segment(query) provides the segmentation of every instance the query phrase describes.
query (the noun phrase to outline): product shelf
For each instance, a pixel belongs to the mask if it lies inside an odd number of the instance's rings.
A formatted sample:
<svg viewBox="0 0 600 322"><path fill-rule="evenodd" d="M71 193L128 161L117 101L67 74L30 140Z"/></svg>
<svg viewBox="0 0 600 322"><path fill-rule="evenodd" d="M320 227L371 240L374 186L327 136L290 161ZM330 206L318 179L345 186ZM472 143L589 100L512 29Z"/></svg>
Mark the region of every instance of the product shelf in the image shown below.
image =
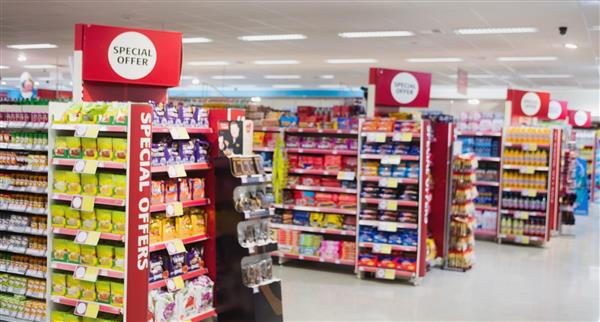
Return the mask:
<svg viewBox="0 0 600 322"><path fill-rule="evenodd" d="M17 248L10 245L11 246L4 247L0 247L0 251L8 252L16 254L32 256L33 257L45 258L47 255L47 251L45 250L41 250L29 248Z"/></svg>
<svg viewBox="0 0 600 322"><path fill-rule="evenodd" d="M395 275L396 277L400 277L409 278L415 276L415 272L403 270L393 269L395 271ZM384 268L368 266L358 266L358 271L363 272L375 273L379 270Z"/></svg>
<svg viewBox="0 0 600 322"><path fill-rule="evenodd" d="M497 232L495 231L497 230L481 229L477 229L475 230L475 234L476 236L485 237L495 237Z"/></svg>
<svg viewBox="0 0 600 322"><path fill-rule="evenodd" d="M48 147L47 146L39 145L17 144L13 143L0 143L0 149L18 150L25 151L47 151Z"/></svg>
<svg viewBox="0 0 600 322"><path fill-rule="evenodd" d="M63 228L61 228L57 227L52 229L53 234L59 234L73 236L77 236L79 232L84 231L86 230ZM104 240L123 241L124 241L124 235L109 233L102 232L100 235L100 239Z"/></svg>
<svg viewBox="0 0 600 322"><path fill-rule="evenodd" d="M404 135L408 135L410 136L410 140L404 140L404 138L400 138L399 139L394 141L402 142L406 142L420 139L420 134L418 133L404 132L391 132L371 131L362 131L361 136L363 137L367 137L371 135L379 135L387 137L385 138L390 138L390 137L394 138L398 136Z"/></svg>
<svg viewBox="0 0 600 322"><path fill-rule="evenodd" d="M114 169L126 169L126 163L122 162L108 161L93 160L81 159L74 159L56 158L56 157L52 159L52 165L75 166L76 162L83 161L98 161L97 168Z"/></svg>
<svg viewBox="0 0 600 322"><path fill-rule="evenodd" d="M377 227L386 226L390 226L392 225L397 227L395 228L413 229L417 229L419 225L410 223L390 222L386 221L368 220L360 220L359 223L360 225Z"/></svg>
<svg viewBox="0 0 600 322"><path fill-rule="evenodd" d="M43 172L47 173L48 171L48 167L39 167L25 166L5 165L0 165L0 170L22 171L31 172Z"/></svg>
<svg viewBox="0 0 600 322"><path fill-rule="evenodd" d="M286 128L278 127L255 127L254 130L254 132L279 132L285 129Z"/></svg>
<svg viewBox="0 0 600 322"><path fill-rule="evenodd" d="M385 177L383 177L385 176L361 176L360 179L362 181L374 182L378 182L382 180L393 180L397 181L398 184L417 184L419 183L418 179L408 178Z"/></svg>
<svg viewBox="0 0 600 322"><path fill-rule="evenodd" d="M14 317L8 316L9 315L0 314L0 321L15 322L31 322L31 320L30 319L26 319Z"/></svg>
<svg viewBox="0 0 600 322"><path fill-rule="evenodd" d="M398 245L386 243L381 243L365 242L361 242L357 245L360 247L369 248L373 249L379 247L378 245L387 245L391 246L391 250L394 251L399 251L414 252L418 251L416 246L410 246Z"/></svg>
<svg viewBox="0 0 600 322"><path fill-rule="evenodd" d="M309 154L317 154L338 155L342 155L355 156L358 154L357 151L353 150L348 150L326 149L316 149L296 148L286 148L287 153Z"/></svg>
<svg viewBox="0 0 600 322"><path fill-rule="evenodd" d="M0 225L0 231L10 233L27 234L37 236L44 236L47 234L47 230L39 229L33 229L29 227L16 226L4 225Z"/></svg>
<svg viewBox="0 0 600 322"><path fill-rule="evenodd" d="M335 235L352 236L356 236L356 231L354 230L336 229L326 228L303 226L288 224L271 223L270 225L272 229L273 228L287 230L291 230L311 232L318 233Z"/></svg>
<svg viewBox="0 0 600 322"><path fill-rule="evenodd" d="M499 157L490 157L476 156L475 159L479 161L485 161L496 162L500 162L501 160L501 158Z"/></svg>
<svg viewBox="0 0 600 322"><path fill-rule="evenodd" d="M5 269L0 269L0 273L4 273L13 275L22 276L45 280L46 279L46 275L44 272L40 271L32 271L31 273L29 269L28 269L24 271L17 271Z"/></svg>
<svg viewBox="0 0 600 322"><path fill-rule="evenodd" d="M293 128L285 128L285 132L290 133L310 133L331 134L357 135L358 134L358 130L336 129L331 129L309 128L299 128L295 127Z"/></svg>
<svg viewBox="0 0 600 322"><path fill-rule="evenodd" d="M199 234L201 235L197 235L180 239L177 239L150 244L149 249L150 252L154 252L159 250L166 249L168 244L169 244L175 241L180 240L184 245L189 244L190 244L202 241L209 239L209 236L205 234Z"/></svg>
<svg viewBox="0 0 600 322"><path fill-rule="evenodd" d="M492 206L479 205L475 204L474 208L478 210L489 211L497 211L498 209L498 207Z"/></svg>
<svg viewBox="0 0 600 322"><path fill-rule="evenodd" d="M210 308L212 309L207 310L202 313L190 318L189 321L192 322L200 322L205 320L209 318L217 316L216 310L214 308Z"/></svg>
<svg viewBox="0 0 600 322"><path fill-rule="evenodd" d="M79 129L83 129L87 128L92 127L96 128L97 127L100 132L116 132L123 133L127 132L127 126L115 125L108 125L86 124L61 124L55 123L50 127L54 130L65 130L74 131Z"/></svg>
<svg viewBox="0 0 600 322"><path fill-rule="evenodd" d="M498 137L502 136L502 132L500 131L466 131L456 130L455 133L459 136L489 136Z"/></svg>
<svg viewBox="0 0 600 322"><path fill-rule="evenodd" d="M25 187L5 186L0 186L0 190L10 191L15 192L21 192L37 194L47 194L47 188L42 188L42 189L34 187Z"/></svg>
<svg viewBox="0 0 600 322"><path fill-rule="evenodd" d="M273 207L279 209L295 210L304 211L314 212L329 213L333 213L349 215L356 215L356 209L331 208L321 207L303 206L295 205L291 205L273 204Z"/></svg>
<svg viewBox="0 0 600 322"><path fill-rule="evenodd" d="M541 194L545 194L547 193L547 189L537 189L521 188L517 188L503 187L502 190L508 192L519 192L525 195L529 194L534 195Z"/></svg>
<svg viewBox="0 0 600 322"><path fill-rule="evenodd" d="M182 164L185 170L189 171L198 170L206 170L211 168L210 164L204 162L202 163L196 163ZM152 166L151 168L151 172L154 173L168 172L170 166L171 167L176 165L161 165L159 166Z"/></svg>
<svg viewBox="0 0 600 322"><path fill-rule="evenodd" d="M545 218L547 213L539 211L519 210L503 209L500 211L502 214L506 214L514 216L516 218L538 217Z"/></svg>
<svg viewBox="0 0 600 322"><path fill-rule="evenodd" d="M211 201L207 198L203 198L199 199L186 201L181 202L183 208L202 206L209 205ZM171 203L163 203L161 204L155 204L151 205L150 210L150 212L154 212L165 211L167 208Z"/></svg>
<svg viewBox="0 0 600 322"><path fill-rule="evenodd" d="M170 133L171 129L172 128L185 128L187 132L187 133L196 134L208 134L213 133L213 132L212 128L208 127L209 128L203 127L190 127L182 126L176 127L178 126L171 127L165 126L153 126L152 128L152 132L155 133Z"/></svg>
<svg viewBox="0 0 600 322"><path fill-rule="evenodd" d="M94 267L92 266L84 265L71 263L67 263L55 261L52 261L50 264L51 268L56 269L74 272L76 271L78 267ZM119 279L124 279L124 272L122 271L107 268L97 267L99 271L98 270L98 275L101 276Z"/></svg>
<svg viewBox="0 0 600 322"><path fill-rule="evenodd" d="M253 147L253 151L256 152L274 152L275 148L273 147Z"/></svg>
<svg viewBox="0 0 600 322"><path fill-rule="evenodd" d="M293 168L288 170L288 173L293 174L307 174L314 175L333 176L337 176L339 172L339 170L333 170L313 169L307 169Z"/></svg>
<svg viewBox="0 0 600 322"><path fill-rule="evenodd" d="M517 165L506 164L506 162L503 166L504 169L514 170L518 170L522 171L525 170L530 172L537 171L547 171L550 169L546 166L535 166Z"/></svg>
<svg viewBox="0 0 600 322"><path fill-rule="evenodd" d="M36 208L26 207L17 207L11 204L1 204L0 206L0 210L17 212L30 214L39 215L47 215L48 213L47 209Z"/></svg>
<svg viewBox="0 0 600 322"><path fill-rule="evenodd" d="M312 191L328 192L337 193L356 194L358 190L354 189L344 188L339 187L335 187L319 186L319 187L303 185L289 185L288 184L287 189L293 190Z"/></svg>
<svg viewBox="0 0 600 322"><path fill-rule="evenodd" d="M499 182L489 181L475 181L474 180L473 185L478 186L488 186L499 187Z"/></svg>
<svg viewBox="0 0 600 322"><path fill-rule="evenodd" d="M418 202L416 201L396 200L385 199L371 198L362 198L360 199L362 203L373 204L379 204L383 202L388 203L386 204L392 203L396 203L398 207L418 207Z"/></svg>
<svg viewBox="0 0 600 322"><path fill-rule="evenodd" d="M362 154L360 155L361 159L378 160L389 158L398 158L399 161L419 161L420 157L417 155L394 155L374 154Z"/></svg>
<svg viewBox="0 0 600 322"><path fill-rule="evenodd" d="M186 273L179 276L183 280L189 280L208 273L208 272L205 268L201 268L196 270L190 271ZM149 290L159 289L159 288L167 286L167 281L168 283L169 279L165 279L161 280L149 283Z"/></svg>
<svg viewBox="0 0 600 322"><path fill-rule="evenodd" d="M544 238L542 237L537 236L517 235L499 234L498 237L500 239L516 243L522 244L537 243L541 243L545 242Z"/></svg>
<svg viewBox="0 0 600 322"><path fill-rule="evenodd" d="M53 200L71 201L77 197L81 198L88 197L94 197L94 203L98 205L119 206L125 206L125 200L123 199L109 197L93 196L88 196L72 194L60 193L54 193L52 197Z"/></svg>
<svg viewBox="0 0 600 322"><path fill-rule="evenodd" d="M301 260L311 261L316 262L323 262L337 264L342 265L355 266L355 260L334 259L315 256L304 255L288 253L280 251L271 252L272 256Z"/></svg>
<svg viewBox="0 0 600 322"><path fill-rule="evenodd" d="M534 151L538 149L549 149L551 145L547 144L526 143L517 143L505 142L503 147L508 147L519 148L525 150L529 150Z"/></svg>
<svg viewBox="0 0 600 322"><path fill-rule="evenodd" d="M3 129L13 129L34 130L44 130L48 129L49 125L49 123L30 122L11 122L1 121L0 124L0 128Z"/></svg>
<svg viewBox="0 0 600 322"><path fill-rule="evenodd" d="M97 302L93 302L76 299L73 299L62 296L53 295L51 298L52 302L70 306L75 307L80 303L98 304L100 312L103 312L113 314L122 314L122 308L110 305Z"/></svg>

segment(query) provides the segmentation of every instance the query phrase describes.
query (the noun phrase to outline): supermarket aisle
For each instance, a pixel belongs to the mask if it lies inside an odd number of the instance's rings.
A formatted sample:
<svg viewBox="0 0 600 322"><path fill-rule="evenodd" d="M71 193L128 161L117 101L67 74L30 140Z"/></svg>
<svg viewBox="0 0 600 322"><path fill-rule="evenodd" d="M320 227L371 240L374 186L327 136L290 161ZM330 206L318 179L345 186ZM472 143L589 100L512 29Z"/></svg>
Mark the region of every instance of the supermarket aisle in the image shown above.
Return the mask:
<svg viewBox="0 0 600 322"><path fill-rule="evenodd" d="M576 237L555 237L546 248L536 248L508 245L500 245L490 242L477 242L476 249L478 263L474 269L466 273L444 271L437 269L430 271L420 286L414 287L408 284L388 283L372 280L359 280L351 273L339 273L300 268L292 262L281 267L279 274L283 280L284 313L287 321L378 321L425 320L599 320L599 310L600 242L599 238L600 206L595 204L590 217L577 217ZM313 263L302 263L304 267Z"/></svg>

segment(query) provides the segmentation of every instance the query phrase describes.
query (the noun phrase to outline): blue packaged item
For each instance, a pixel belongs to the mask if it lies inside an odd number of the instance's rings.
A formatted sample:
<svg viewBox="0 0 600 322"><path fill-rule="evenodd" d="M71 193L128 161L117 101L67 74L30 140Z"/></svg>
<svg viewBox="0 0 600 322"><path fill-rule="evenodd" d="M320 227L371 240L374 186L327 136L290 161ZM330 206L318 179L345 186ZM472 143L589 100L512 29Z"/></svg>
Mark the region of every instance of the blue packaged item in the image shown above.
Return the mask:
<svg viewBox="0 0 600 322"><path fill-rule="evenodd" d="M402 241L401 234L397 233L392 233L388 235L388 243L391 244L397 245L401 245L403 244Z"/></svg>
<svg viewBox="0 0 600 322"><path fill-rule="evenodd" d="M359 241L362 242L373 242L374 238L373 240L374 231L373 228L369 227L361 227L359 235Z"/></svg>
<svg viewBox="0 0 600 322"><path fill-rule="evenodd" d="M284 115L280 117L280 126L283 127L297 127L298 123L298 117L294 115Z"/></svg>
<svg viewBox="0 0 600 322"><path fill-rule="evenodd" d="M373 236L373 242L378 243L387 243L388 241L387 234L384 232L376 232Z"/></svg>

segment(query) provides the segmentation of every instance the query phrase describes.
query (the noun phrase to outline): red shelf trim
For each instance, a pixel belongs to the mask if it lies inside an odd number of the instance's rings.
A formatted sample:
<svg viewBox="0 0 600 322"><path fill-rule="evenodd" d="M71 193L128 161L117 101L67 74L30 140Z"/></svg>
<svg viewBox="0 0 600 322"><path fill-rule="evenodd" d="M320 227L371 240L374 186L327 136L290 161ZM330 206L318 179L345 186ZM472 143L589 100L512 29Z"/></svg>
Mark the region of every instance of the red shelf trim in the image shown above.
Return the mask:
<svg viewBox="0 0 600 322"><path fill-rule="evenodd" d="M184 280L187 280L192 279L199 276L207 274L209 272L204 268L200 268L200 269L189 272L179 276ZM162 280L153 282L149 284L149 290L152 290L160 288L166 286L169 279L164 279Z"/></svg>
<svg viewBox="0 0 600 322"><path fill-rule="evenodd" d="M207 198L203 198L203 199L184 201L182 204L184 208L189 207L201 206L208 205L210 204L210 200ZM151 212L165 211L167 204L165 203L163 204L159 204L151 205L150 209L150 213Z"/></svg>
<svg viewBox="0 0 600 322"><path fill-rule="evenodd" d="M287 258L294 259L310 261L319 262L323 262L336 264L343 265L354 266L355 264L354 260L334 259L326 258L315 256L302 255L296 254L287 253L276 251L271 254L274 256Z"/></svg>
<svg viewBox="0 0 600 322"><path fill-rule="evenodd" d="M189 244L209 239L209 236L206 234L200 234L202 235L197 235L181 239L182 243L185 244ZM166 248L166 245L171 241L165 241L163 242L155 243L150 245L149 248L150 252L161 250Z"/></svg>

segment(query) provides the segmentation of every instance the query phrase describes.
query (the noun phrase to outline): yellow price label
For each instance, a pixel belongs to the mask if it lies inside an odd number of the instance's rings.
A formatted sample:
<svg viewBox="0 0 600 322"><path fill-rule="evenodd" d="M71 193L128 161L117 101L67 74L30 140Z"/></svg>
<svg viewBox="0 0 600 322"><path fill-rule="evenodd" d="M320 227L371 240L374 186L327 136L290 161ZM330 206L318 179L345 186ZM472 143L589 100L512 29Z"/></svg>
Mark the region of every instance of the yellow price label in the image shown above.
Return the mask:
<svg viewBox="0 0 600 322"><path fill-rule="evenodd" d="M393 140L394 141L404 142L408 142L412 141L413 137L413 133L405 132L401 132L403 133L394 133Z"/></svg>
<svg viewBox="0 0 600 322"><path fill-rule="evenodd" d="M73 172L77 173L90 174L95 174L98 166L98 161L96 160L78 160L75 164L73 168Z"/></svg>
<svg viewBox="0 0 600 322"><path fill-rule="evenodd" d="M99 304L95 303L79 302L78 301L75 307L74 314L80 316L91 318L96 318L98 314L99 310Z"/></svg>
<svg viewBox="0 0 600 322"><path fill-rule="evenodd" d="M381 279L387 279L391 280L395 279L395 270L391 269L385 269L379 268L375 273L375 277Z"/></svg>
<svg viewBox="0 0 600 322"><path fill-rule="evenodd" d="M91 245L95 246L98 244L100 237L100 232L96 231L79 231L76 236L74 242L78 244Z"/></svg>
<svg viewBox="0 0 600 322"><path fill-rule="evenodd" d="M186 250L182 240L178 239L177 240L173 240L166 243L166 248L169 255L173 255L181 253L186 252Z"/></svg>
<svg viewBox="0 0 600 322"><path fill-rule="evenodd" d="M527 143L522 145L522 149L526 151L536 151L537 149L537 144L531 143Z"/></svg>
<svg viewBox="0 0 600 322"><path fill-rule="evenodd" d="M385 156L381 158L381 164L386 164L397 165L399 164L401 160L400 156L396 155L388 155L390 156Z"/></svg>
<svg viewBox="0 0 600 322"><path fill-rule="evenodd" d="M515 242L523 244L529 244L530 241L528 236L516 236L515 238Z"/></svg>
<svg viewBox="0 0 600 322"><path fill-rule="evenodd" d="M379 187L393 188L397 188L399 182L397 178L381 178L379 182Z"/></svg>
<svg viewBox="0 0 600 322"><path fill-rule="evenodd" d="M92 212L94 209L95 197L91 196L74 196L72 200L71 201L71 205L70 207L77 210L88 212Z"/></svg>
<svg viewBox="0 0 600 322"><path fill-rule="evenodd" d="M183 206L181 202L173 202L166 205L166 209L165 209L167 217L172 217L179 216L183 215Z"/></svg>
<svg viewBox="0 0 600 322"><path fill-rule="evenodd" d="M170 133L173 139L178 140L186 140L190 138L186 128L182 127L172 127L170 128L169 129Z"/></svg>
<svg viewBox="0 0 600 322"><path fill-rule="evenodd" d="M187 174L185 170L185 166L183 164L180 164L176 165L172 165L168 166L167 170L168 174L169 177L172 178L187 177Z"/></svg>
<svg viewBox="0 0 600 322"><path fill-rule="evenodd" d="M397 230L397 223L393 222L380 222L378 226L378 230L381 231L392 232L396 232Z"/></svg>
<svg viewBox="0 0 600 322"><path fill-rule="evenodd" d="M525 167L523 167L519 169L519 172L525 174L534 174L535 172L535 167L529 166Z"/></svg>
<svg viewBox="0 0 600 322"><path fill-rule="evenodd" d="M387 244L379 244L377 243L373 245L372 249L373 253L386 254L391 254L392 249L391 245Z"/></svg>
<svg viewBox="0 0 600 322"><path fill-rule="evenodd" d="M522 219L527 220L529 218L529 214L526 212L520 211L518 211L514 213L514 217L517 219Z"/></svg>
<svg viewBox="0 0 600 322"><path fill-rule="evenodd" d="M355 178L355 172L349 171L339 171L337 175L337 180L354 180Z"/></svg>
<svg viewBox="0 0 600 322"><path fill-rule="evenodd" d="M177 277L172 278L167 281L167 289L172 292L178 290L183 289L185 285L184 286L184 282L181 276L177 276Z"/></svg>
<svg viewBox="0 0 600 322"><path fill-rule="evenodd" d="M371 142L382 143L386 141L386 133L380 132L376 132L372 133L367 133L367 142Z"/></svg>
<svg viewBox="0 0 600 322"><path fill-rule="evenodd" d="M75 129L75 137L92 138L97 138L98 136L99 130L99 126L97 125L90 124L88 125L77 125Z"/></svg>
<svg viewBox="0 0 600 322"><path fill-rule="evenodd" d="M95 267L91 267L79 266L74 270L73 276L75 279L87 281L92 282L96 282L99 272L99 268Z"/></svg>
<svg viewBox="0 0 600 322"><path fill-rule="evenodd" d="M536 190L528 189L524 190L521 193L522 196L533 197L535 197L537 194Z"/></svg>

